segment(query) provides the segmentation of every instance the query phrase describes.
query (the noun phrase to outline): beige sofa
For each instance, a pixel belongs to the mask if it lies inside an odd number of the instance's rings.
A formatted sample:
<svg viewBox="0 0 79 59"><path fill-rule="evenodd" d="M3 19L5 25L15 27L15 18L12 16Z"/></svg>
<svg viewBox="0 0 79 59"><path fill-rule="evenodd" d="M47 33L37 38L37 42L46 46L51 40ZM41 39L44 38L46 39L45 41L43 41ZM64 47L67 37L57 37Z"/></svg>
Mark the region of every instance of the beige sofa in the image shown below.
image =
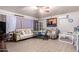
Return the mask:
<svg viewBox="0 0 79 59"><path fill-rule="evenodd" d="M28 38L29 38L33 37L33 33L31 29L17 29L14 34L15 38L16 41L21 40Z"/></svg>

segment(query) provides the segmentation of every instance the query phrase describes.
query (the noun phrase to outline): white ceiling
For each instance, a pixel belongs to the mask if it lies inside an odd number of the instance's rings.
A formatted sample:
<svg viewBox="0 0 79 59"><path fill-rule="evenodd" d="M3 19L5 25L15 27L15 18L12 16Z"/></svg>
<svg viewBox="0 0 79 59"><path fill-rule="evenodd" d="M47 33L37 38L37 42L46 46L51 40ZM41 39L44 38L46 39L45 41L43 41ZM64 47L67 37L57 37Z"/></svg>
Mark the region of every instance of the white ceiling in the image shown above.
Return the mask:
<svg viewBox="0 0 79 59"><path fill-rule="evenodd" d="M29 8L32 6L0 6L0 9L2 9L14 12L19 13L30 16L37 17L35 18L44 17L51 16L61 14L75 11L79 11L79 6L51 6L52 8L51 7L50 12L46 13L41 13L40 14L39 9L35 9ZM25 8L26 8L26 10L22 10ZM39 5L39 7L40 7L40 6Z"/></svg>

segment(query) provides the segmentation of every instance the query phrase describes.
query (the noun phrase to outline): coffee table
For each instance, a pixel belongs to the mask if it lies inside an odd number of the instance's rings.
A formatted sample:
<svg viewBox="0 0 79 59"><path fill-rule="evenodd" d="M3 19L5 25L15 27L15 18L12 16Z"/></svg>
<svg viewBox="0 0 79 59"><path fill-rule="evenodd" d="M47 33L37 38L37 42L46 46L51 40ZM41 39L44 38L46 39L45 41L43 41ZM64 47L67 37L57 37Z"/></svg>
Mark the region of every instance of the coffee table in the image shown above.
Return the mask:
<svg viewBox="0 0 79 59"><path fill-rule="evenodd" d="M70 33L60 33L59 36L59 41L68 43L73 44L73 35Z"/></svg>

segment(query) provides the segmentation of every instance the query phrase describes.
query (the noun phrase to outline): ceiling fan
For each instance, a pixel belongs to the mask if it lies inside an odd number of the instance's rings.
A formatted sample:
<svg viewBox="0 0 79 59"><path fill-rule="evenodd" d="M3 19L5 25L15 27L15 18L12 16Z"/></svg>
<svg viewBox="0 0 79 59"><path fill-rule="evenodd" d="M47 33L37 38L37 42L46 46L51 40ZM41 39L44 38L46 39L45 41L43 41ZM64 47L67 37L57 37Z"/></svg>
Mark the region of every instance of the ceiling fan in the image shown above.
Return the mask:
<svg viewBox="0 0 79 59"><path fill-rule="evenodd" d="M49 6L28 6L29 8L33 10L37 10L41 13L49 13L51 11L51 7ZM24 7L23 10L26 10L27 8L28 7Z"/></svg>

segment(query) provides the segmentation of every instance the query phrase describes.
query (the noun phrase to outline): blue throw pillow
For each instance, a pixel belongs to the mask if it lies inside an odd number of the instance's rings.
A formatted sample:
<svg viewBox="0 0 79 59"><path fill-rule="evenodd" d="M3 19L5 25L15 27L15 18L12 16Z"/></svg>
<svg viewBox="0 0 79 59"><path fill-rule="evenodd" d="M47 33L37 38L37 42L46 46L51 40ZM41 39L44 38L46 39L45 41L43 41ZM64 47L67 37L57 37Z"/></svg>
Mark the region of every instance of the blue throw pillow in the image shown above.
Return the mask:
<svg viewBox="0 0 79 59"><path fill-rule="evenodd" d="M38 36L41 36L42 34L42 32L38 32Z"/></svg>

